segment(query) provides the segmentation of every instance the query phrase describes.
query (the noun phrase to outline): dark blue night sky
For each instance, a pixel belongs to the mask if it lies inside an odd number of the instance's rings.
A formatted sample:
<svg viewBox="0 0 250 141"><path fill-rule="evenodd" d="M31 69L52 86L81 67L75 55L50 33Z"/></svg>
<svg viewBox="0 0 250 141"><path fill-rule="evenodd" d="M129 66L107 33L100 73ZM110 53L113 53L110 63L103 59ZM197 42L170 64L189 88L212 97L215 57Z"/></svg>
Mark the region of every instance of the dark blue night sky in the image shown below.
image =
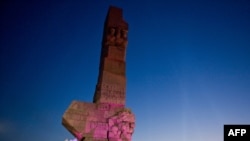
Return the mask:
<svg viewBox="0 0 250 141"><path fill-rule="evenodd" d="M63 141L67 138L74 138L61 124L62 115L73 99L91 102L97 82L103 25L109 5L113 5L123 8L124 18L129 24L129 41L127 51L127 107L131 108L136 116L136 128L133 137L133 141L223 141L223 124L250 124L250 0L198 0L194 1L188 0L183 1L177 0L142 0L138 1L128 0L97 0L23 1L6 1L0 3L0 82L0 141Z"/></svg>

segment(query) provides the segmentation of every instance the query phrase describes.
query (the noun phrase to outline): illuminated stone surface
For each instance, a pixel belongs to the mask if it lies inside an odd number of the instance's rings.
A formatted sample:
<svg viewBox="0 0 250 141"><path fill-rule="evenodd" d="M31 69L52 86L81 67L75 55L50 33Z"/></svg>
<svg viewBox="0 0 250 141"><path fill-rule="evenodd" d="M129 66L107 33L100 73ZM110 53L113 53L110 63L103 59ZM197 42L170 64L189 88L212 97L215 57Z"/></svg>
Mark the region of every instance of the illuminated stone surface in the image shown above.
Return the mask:
<svg viewBox="0 0 250 141"><path fill-rule="evenodd" d="M126 75L125 70L126 65L125 60L126 54L127 40L128 24L123 20L122 13L122 9L110 6L106 19L104 27L104 31L102 44L102 48L100 60L99 75L93 100L93 103L74 101L71 104L64 114L62 124L80 141L131 141L131 138L134 131L135 123L135 116L129 109L125 108L126 84Z"/></svg>

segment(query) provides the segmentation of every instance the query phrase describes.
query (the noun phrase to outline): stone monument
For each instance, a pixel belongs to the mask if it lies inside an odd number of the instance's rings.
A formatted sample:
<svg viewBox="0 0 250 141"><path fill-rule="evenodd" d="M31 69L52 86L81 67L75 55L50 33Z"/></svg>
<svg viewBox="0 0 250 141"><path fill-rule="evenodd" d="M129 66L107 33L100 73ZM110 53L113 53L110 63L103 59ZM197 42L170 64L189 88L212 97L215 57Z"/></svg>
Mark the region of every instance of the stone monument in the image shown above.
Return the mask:
<svg viewBox="0 0 250 141"><path fill-rule="evenodd" d="M104 26L104 30L103 34L101 54L100 61L98 82L97 83L93 100L93 103L87 102L73 101L68 108L64 114L62 119L62 123L67 129L70 132L80 141L131 141L131 138L134 131L135 123L135 117L131 110L125 107L126 89L126 72L125 74L126 64L125 60L127 43L128 23L124 21L122 13L122 9L116 7L110 6L106 19Z"/></svg>

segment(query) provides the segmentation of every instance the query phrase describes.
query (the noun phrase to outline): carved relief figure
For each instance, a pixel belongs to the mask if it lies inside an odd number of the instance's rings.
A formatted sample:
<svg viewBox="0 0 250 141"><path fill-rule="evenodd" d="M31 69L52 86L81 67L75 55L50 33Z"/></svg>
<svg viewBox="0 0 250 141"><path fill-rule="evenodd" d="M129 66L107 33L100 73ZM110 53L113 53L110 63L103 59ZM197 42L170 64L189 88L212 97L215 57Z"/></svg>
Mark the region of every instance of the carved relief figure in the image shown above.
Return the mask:
<svg viewBox="0 0 250 141"><path fill-rule="evenodd" d="M123 37L126 41L127 39L127 32L129 31L125 30L122 30L122 39Z"/></svg>
<svg viewBox="0 0 250 141"><path fill-rule="evenodd" d="M112 125L111 130L109 133L109 137L112 139L120 139L121 132L118 128L117 126L113 126Z"/></svg>
<svg viewBox="0 0 250 141"><path fill-rule="evenodd" d="M115 37L116 39L115 34L115 28L111 27L110 29L109 27L109 31L107 36L105 45L115 45Z"/></svg>
<svg viewBox="0 0 250 141"><path fill-rule="evenodd" d="M134 131L134 121L135 123L134 115L130 112L125 110L118 113L114 116L108 119L109 129L109 133L108 138L111 139L117 139L128 140L130 141L133 133Z"/></svg>
<svg viewBox="0 0 250 141"><path fill-rule="evenodd" d="M116 41L115 41L117 46L122 47L126 47L127 45L127 30L118 29L116 35Z"/></svg>

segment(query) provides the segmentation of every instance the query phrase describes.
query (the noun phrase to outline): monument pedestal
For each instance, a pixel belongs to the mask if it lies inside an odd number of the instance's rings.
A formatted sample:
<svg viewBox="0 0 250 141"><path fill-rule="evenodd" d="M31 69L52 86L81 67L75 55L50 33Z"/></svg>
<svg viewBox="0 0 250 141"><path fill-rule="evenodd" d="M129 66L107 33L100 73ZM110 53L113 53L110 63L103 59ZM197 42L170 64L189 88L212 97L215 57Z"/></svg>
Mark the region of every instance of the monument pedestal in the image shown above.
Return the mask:
<svg viewBox="0 0 250 141"><path fill-rule="evenodd" d="M78 140L91 141L130 141L134 131L135 121L135 117L133 113L128 109L120 105L113 104L89 103L85 102L73 101L63 116L63 124Z"/></svg>

